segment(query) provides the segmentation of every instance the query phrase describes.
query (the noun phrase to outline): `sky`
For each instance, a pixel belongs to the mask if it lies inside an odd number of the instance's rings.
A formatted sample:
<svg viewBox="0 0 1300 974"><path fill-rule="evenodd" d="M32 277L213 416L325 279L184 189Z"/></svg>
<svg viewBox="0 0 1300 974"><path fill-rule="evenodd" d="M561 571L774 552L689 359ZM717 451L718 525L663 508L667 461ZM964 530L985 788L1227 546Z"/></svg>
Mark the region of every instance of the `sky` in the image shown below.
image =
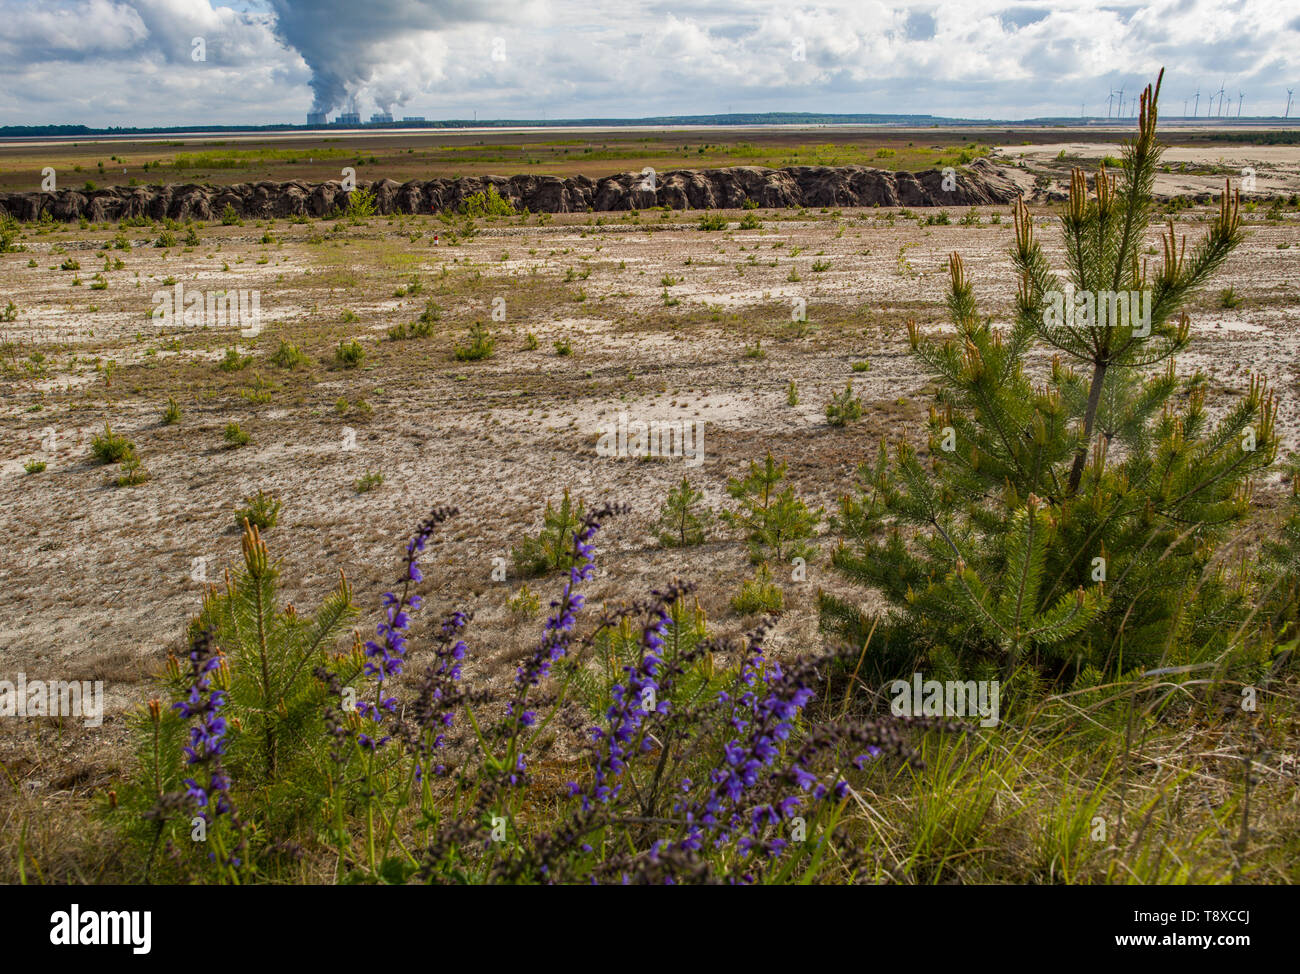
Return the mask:
<svg viewBox="0 0 1300 974"><path fill-rule="evenodd" d="M1117 114L1121 86L1126 117L1136 108L1131 97L1164 66L1163 115L1206 114L1214 92L1214 112L1283 115L1289 88L1300 89L1300 5L1293 0L1163 0L1142 4L1063 0L1047 4L970 0L943 4L849 0L811 4L774 0L300 0L0 0L0 125L79 124L106 126L301 123L313 108L335 115L353 105L366 118L379 109L433 119L632 117L778 111L925 114L974 118L1014 118Z"/></svg>

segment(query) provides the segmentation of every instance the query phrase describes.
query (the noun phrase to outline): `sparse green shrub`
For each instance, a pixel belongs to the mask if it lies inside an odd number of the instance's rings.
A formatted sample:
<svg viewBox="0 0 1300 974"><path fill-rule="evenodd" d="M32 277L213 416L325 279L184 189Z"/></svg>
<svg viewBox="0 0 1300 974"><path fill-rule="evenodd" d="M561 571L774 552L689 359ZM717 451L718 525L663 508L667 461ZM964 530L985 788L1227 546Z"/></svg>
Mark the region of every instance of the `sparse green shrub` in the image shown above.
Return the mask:
<svg viewBox="0 0 1300 974"><path fill-rule="evenodd" d="M814 511L795 495L793 485L779 491L779 485L786 475L787 463L777 464L769 452L762 465L751 460L746 477L729 479L726 492L739 503L737 510L721 512L722 519L733 527L741 530L754 563L770 560L780 564L798 557L810 560L817 550L808 543L822 515L822 509Z"/></svg>
<svg viewBox="0 0 1300 974"><path fill-rule="evenodd" d="M390 341L397 341L419 339L430 337L433 331L433 325L422 320L414 322L399 323L390 327L387 332L387 336Z"/></svg>
<svg viewBox="0 0 1300 974"><path fill-rule="evenodd" d="M655 529L658 541L665 547L684 547L702 544L707 538L715 517L714 512L702 503L704 498L703 492L693 487L687 477L683 477L679 485L670 489Z"/></svg>
<svg viewBox="0 0 1300 974"><path fill-rule="evenodd" d="M384 476L381 472L375 471L368 471L354 483L355 491L359 494L367 493L373 489L383 484L384 480Z"/></svg>
<svg viewBox="0 0 1300 974"><path fill-rule="evenodd" d="M275 527L282 507L282 502L269 493L260 489L253 495L245 496L243 506L235 507L235 527L242 531L246 522L261 531L265 531Z"/></svg>
<svg viewBox="0 0 1300 974"><path fill-rule="evenodd" d="M182 412L178 402L174 397L169 397L165 408L163 412L161 422L165 425L172 425L180 421L182 416Z"/></svg>
<svg viewBox="0 0 1300 974"><path fill-rule="evenodd" d="M495 346L495 340L485 326L477 320L471 328L468 338L468 344L464 345L456 344L453 349L453 356L456 361L478 361L493 357Z"/></svg>
<svg viewBox="0 0 1300 974"><path fill-rule="evenodd" d="M221 223L226 226L242 225L242 220L232 204L228 203L224 207L221 214Z"/></svg>
<svg viewBox="0 0 1300 974"><path fill-rule="evenodd" d="M488 190L468 195L460 206L460 212L469 217L504 216L517 215L513 204L508 200L500 196L498 191L494 185L489 185Z"/></svg>
<svg viewBox="0 0 1300 974"><path fill-rule="evenodd" d="M525 539L521 544L512 549L511 556L516 572L523 577L532 577L556 570L568 570L575 562L571 538L577 526L581 524L586 510L581 500L574 502L567 487L558 506L548 501L543 516L543 527L537 537Z"/></svg>
<svg viewBox="0 0 1300 974"><path fill-rule="evenodd" d="M25 248L16 243L21 231L19 223L12 215L5 213L0 216L0 253L19 252Z"/></svg>
<svg viewBox="0 0 1300 974"><path fill-rule="evenodd" d="M530 588L526 581L516 594L506 601L506 607L513 615L526 619L531 619L537 616L541 608L540 598Z"/></svg>
<svg viewBox="0 0 1300 974"><path fill-rule="evenodd" d="M343 368L354 368L360 365L365 357L365 352L359 341L353 340L349 341L341 341L335 351L335 364Z"/></svg>
<svg viewBox="0 0 1300 974"><path fill-rule="evenodd" d="M228 347L223 358L218 364L218 368L222 371L228 373L238 372L249 366L252 361L252 355L241 355L235 347Z"/></svg>
<svg viewBox="0 0 1300 974"><path fill-rule="evenodd" d="M143 466L138 456L132 454L122 460L120 466L123 473L115 479L115 483L117 487L135 486L147 482L152 476Z"/></svg>
<svg viewBox="0 0 1300 974"><path fill-rule="evenodd" d="M760 563L753 579L746 579L742 584L741 590L732 601L732 608L741 615L778 614L784 610L784 600L782 590L772 580L771 572L765 563Z"/></svg>
<svg viewBox="0 0 1300 974"><path fill-rule="evenodd" d="M293 370L310 366L310 360L308 355L294 344L282 339L279 343L277 349L269 358L270 363L282 369Z"/></svg>
<svg viewBox="0 0 1300 974"><path fill-rule="evenodd" d="M47 469L47 463L44 461L33 459L26 462L24 465L25 472L30 475L42 472Z"/></svg>
<svg viewBox="0 0 1300 974"><path fill-rule="evenodd" d="M720 214L705 214L700 217L698 225L699 229L703 231L721 231L727 229L728 223L725 217Z"/></svg>
<svg viewBox="0 0 1300 974"><path fill-rule="evenodd" d="M251 441L251 436L239 426L238 422L232 421L225 426L223 433L223 439L229 445L236 448L248 445Z"/></svg>
<svg viewBox="0 0 1300 974"><path fill-rule="evenodd" d="M106 422L103 434L94 436L91 442L92 454L99 464L119 463L134 454L135 450L133 443L124 436L114 433Z"/></svg>
<svg viewBox="0 0 1300 974"><path fill-rule="evenodd" d="M355 225L360 223L374 216L376 212L377 201L374 193L369 190L358 187L349 192L347 206L345 213L347 219Z"/></svg>
<svg viewBox="0 0 1300 974"><path fill-rule="evenodd" d="M854 395L851 380L842 393L833 393L826 407L827 420L830 425L841 427L857 421L861 418L863 409L861 398Z"/></svg>
<svg viewBox="0 0 1300 974"><path fill-rule="evenodd" d="M252 386L239 389L238 394L242 399L257 404L264 404L272 401L274 392L278 390L278 386L264 379L259 372L254 374Z"/></svg>

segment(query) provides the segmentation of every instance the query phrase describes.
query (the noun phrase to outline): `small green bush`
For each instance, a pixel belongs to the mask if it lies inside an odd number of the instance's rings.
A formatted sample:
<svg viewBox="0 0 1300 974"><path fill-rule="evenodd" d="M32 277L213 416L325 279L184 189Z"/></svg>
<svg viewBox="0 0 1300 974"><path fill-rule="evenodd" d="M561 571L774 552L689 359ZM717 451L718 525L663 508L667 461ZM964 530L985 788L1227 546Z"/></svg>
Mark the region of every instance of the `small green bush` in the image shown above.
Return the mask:
<svg viewBox="0 0 1300 974"><path fill-rule="evenodd" d="M223 432L223 439L229 445L236 448L248 445L251 441L251 436L245 431L240 426L237 422L233 421L227 424Z"/></svg>
<svg viewBox="0 0 1300 974"><path fill-rule="evenodd" d="M113 432L106 422L103 435L94 436L91 443L92 453L99 464L119 463L129 457L134 455L135 449L133 444L125 437Z"/></svg>
<svg viewBox="0 0 1300 974"><path fill-rule="evenodd" d="M514 615L527 619L535 618L540 611L541 605L540 599L525 582L521 587L518 593L507 600L506 607Z"/></svg>
<svg viewBox="0 0 1300 974"><path fill-rule="evenodd" d="M468 345L457 344L453 350L453 358L458 361L477 361L493 357L495 346L495 340L484 325L480 322L475 322L470 331Z"/></svg>
<svg viewBox="0 0 1300 974"><path fill-rule="evenodd" d="M702 544L706 539L715 517L714 512L702 503L704 498L703 492L693 487L688 478L684 477L679 485L670 489L656 526L657 539L664 547L686 547Z"/></svg>
<svg viewBox="0 0 1300 974"><path fill-rule="evenodd" d="M543 526L537 537L525 539L519 546L513 548L511 554L516 571L523 577L532 577L554 570L568 570L574 563L572 535L582 522L585 515L584 503L580 500L573 502L569 492L566 488L558 506L548 501L543 517Z"/></svg>
<svg viewBox="0 0 1300 974"><path fill-rule="evenodd" d="M470 217L501 216L515 215L516 211L513 204L508 200L500 196L495 186L490 185L486 191L471 194L465 198L460 207L460 212Z"/></svg>
<svg viewBox="0 0 1300 974"><path fill-rule="evenodd" d="M145 469L137 456L132 455L122 460L121 464L122 474L115 479L116 486L121 487L135 486L146 482L151 478L151 474Z"/></svg>
<svg viewBox="0 0 1300 974"><path fill-rule="evenodd" d="M285 340L281 340L277 349L270 357L270 363L282 369L292 370L309 366L311 360L298 346Z"/></svg>
<svg viewBox="0 0 1300 974"><path fill-rule="evenodd" d="M259 489L256 494L244 497L244 506L235 508L235 528L242 530L245 522L263 531L274 528L283 504L271 494Z"/></svg>
<svg viewBox="0 0 1300 974"><path fill-rule="evenodd" d="M231 347L226 350L224 358L218 363L218 367L222 372L233 373L242 370L252 363L252 355L241 355L236 348Z"/></svg>
<svg viewBox="0 0 1300 974"><path fill-rule="evenodd" d="M831 400L826 407L826 414L829 425L841 427L861 419L863 409L861 399L853 394L852 384L850 381L842 393L832 394Z"/></svg>
<svg viewBox="0 0 1300 974"><path fill-rule="evenodd" d="M784 608L783 592L772 580L771 574L766 564L760 564L753 579L745 580L738 595L731 601L732 608L741 615L774 614L782 612Z"/></svg>
<svg viewBox="0 0 1300 974"><path fill-rule="evenodd" d="M350 341L341 341L335 352L335 363L344 368L353 368L359 366L365 358L365 353L360 343L354 339Z"/></svg>
<svg viewBox="0 0 1300 974"><path fill-rule="evenodd" d="M375 471L368 471L354 483L355 490L359 494L367 493L384 482L384 477L382 473Z"/></svg>
<svg viewBox="0 0 1300 974"><path fill-rule="evenodd" d="M376 212L377 202L374 193L366 189L358 188L349 192L347 207L345 214L348 220L354 224L359 223L373 216Z"/></svg>

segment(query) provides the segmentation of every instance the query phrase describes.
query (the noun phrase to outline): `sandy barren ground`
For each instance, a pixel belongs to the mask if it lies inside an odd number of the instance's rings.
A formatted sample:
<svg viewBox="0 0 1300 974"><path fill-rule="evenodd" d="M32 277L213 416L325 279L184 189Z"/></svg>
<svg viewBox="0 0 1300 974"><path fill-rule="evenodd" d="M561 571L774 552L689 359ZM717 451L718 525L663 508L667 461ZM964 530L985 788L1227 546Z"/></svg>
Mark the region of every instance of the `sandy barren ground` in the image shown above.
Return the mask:
<svg viewBox="0 0 1300 974"><path fill-rule="evenodd" d="M472 607L478 633L516 633L472 665L483 675L503 672L536 629L503 608L520 581L492 582L493 562L540 525L542 508L567 486L587 501L622 500L634 508L602 537L594 601L630 599L676 575L698 580L710 624L725 633L745 625L727 604L749 569L743 545L728 531L700 549L664 550L650 530L669 487L685 474L723 507L726 481L769 450L786 461L799 492L829 513L881 436L923 441L929 383L907 351L905 321L941 328L948 253L963 253L987 310L1005 320L1013 295L1010 216L985 210L970 225L925 226L889 210L757 213L761 227L705 232L692 215L580 216L489 222L476 237L448 247L445 226L431 218L373 219L365 226L319 223L203 227L197 247L154 248L158 228L126 229L132 250L97 250L117 228L27 228L24 252L0 256L0 308L13 301L16 320L2 325L6 369L0 411L0 502L8 541L0 553L0 675L105 680L110 715L99 732L70 731L64 747L109 747L122 736L123 716L198 607L202 585L239 556L233 509L248 493L268 489L285 504L267 543L281 563L287 598L312 608L344 569L353 582L366 629L376 621L379 596L396 577L401 543L430 507L450 503L462 511L431 550L430 608ZM1213 407L1263 373L1281 394L1280 426L1287 449L1296 447L1300 339L1300 220L1291 208L1279 222L1252 215L1247 242L1193 312L1195 344L1179 365L1210 375ZM165 327L151 320L152 293L173 279L188 289L260 291L263 330L249 338L232 328ZM632 420L695 419L704 423L704 463L602 458L594 448L602 425L626 411ZM836 540L823 521L820 553L802 584L784 579L788 611L775 631L777 646L804 649L818 640L814 605L818 587L844 591L826 564ZM133 488L109 485L119 470L94 464L89 440L107 422L131 439L153 479ZM867 406L863 421L840 431L825 423L825 402L851 380ZM496 355L484 362L457 362L449 354L477 318L496 335ZM389 326L414 321L430 300L442 310L432 338L387 341ZM291 372L268 361L282 338L302 346L312 364ZM333 350L344 339L359 339L367 354L359 369L335 366ZM241 372L225 373L216 365L230 346L253 358ZM1198 237L1209 210L1182 211L1177 230ZM1044 209L1036 217L1051 255L1059 256L1054 218ZM250 446L228 448L221 432L233 420L253 437ZM369 470L385 474L381 487L359 494L353 483ZM159 421L169 395L184 411L177 425ZM531 584L546 600L559 586L553 576ZM1218 289L1230 286L1243 303L1222 308ZM807 322L791 321L796 300L806 302ZM786 405L789 381L798 383L799 405ZM43 473L24 472L31 458L48 462ZM421 293L396 296L414 277ZM109 286L89 289L97 271Z"/></svg>
<svg viewBox="0 0 1300 974"><path fill-rule="evenodd" d="M1162 171L1156 178L1154 193L1160 197L1222 192L1225 177L1246 196L1266 197L1292 194L1300 190L1300 145L1205 145L1193 146L1167 146L1162 155ZM1068 191L1070 168L1080 165L1091 174L1102 158L1122 159L1122 142L1086 142L1076 141L1028 145L998 145L991 155L1027 194L1033 191L1034 176L1041 173L1053 178L1057 192Z"/></svg>

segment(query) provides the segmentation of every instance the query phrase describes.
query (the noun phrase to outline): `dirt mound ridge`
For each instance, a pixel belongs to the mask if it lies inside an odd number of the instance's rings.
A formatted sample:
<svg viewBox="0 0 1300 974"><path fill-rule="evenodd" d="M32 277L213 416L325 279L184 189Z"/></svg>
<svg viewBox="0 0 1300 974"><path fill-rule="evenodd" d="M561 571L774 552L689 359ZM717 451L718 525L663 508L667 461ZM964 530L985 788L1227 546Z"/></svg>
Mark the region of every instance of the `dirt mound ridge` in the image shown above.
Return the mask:
<svg viewBox="0 0 1300 974"><path fill-rule="evenodd" d="M1020 195L1017 186L988 161L980 158L945 181L945 171L895 172L859 166L828 167L798 166L776 169L757 167L665 171L654 176L627 173L601 178L524 175L445 178L400 183L387 179L357 185L375 193L378 212L424 213L457 209L467 197L493 187L520 210L556 213L642 209L661 205L674 209L740 208L749 200L762 207L960 206L1006 204ZM322 216L348 203L341 183L262 182L219 186L191 184L0 194L0 211L26 221L38 220L47 212L55 220L115 221L129 217L214 220L230 205L240 217L261 218L301 215Z"/></svg>

